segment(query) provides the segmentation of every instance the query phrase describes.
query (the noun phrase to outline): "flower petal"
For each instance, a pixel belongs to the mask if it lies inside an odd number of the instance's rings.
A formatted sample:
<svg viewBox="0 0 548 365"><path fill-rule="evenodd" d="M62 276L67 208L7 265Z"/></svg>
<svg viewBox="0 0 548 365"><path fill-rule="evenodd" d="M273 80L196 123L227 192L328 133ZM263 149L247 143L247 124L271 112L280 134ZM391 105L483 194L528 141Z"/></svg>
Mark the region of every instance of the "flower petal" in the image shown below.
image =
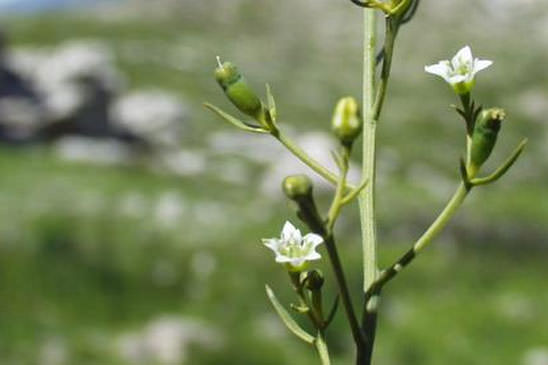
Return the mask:
<svg viewBox="0 0 548 365"><path fill-rule="evenodd" d="M289 261L291 266L295 267L293 268L298 268L302 266L306 261L306 259L304 258L298 257L300 258L294 258Z"/></svg>
<svg viewBox="0 0 548 365"><path fill-rule="evenodd" d="M291 258L284 255L282 255L278 253L276 253L276 256L275 261L278 263L285 263L292 262L296 259L295 258Z"/></svg>
<svg viewBox="0 0 548 365"><path fill-rule="evenodd" d="M453 57L452 62L451 62L454 68L458 68L458 66L464 64L468 63L472 64L474 61L471 49L469 46L465 46L457 52L457 54Z"/></svg>
<svg viewBox="0 0 548 365"><path fill-rule="evenodd" d="M493 62L489 60L485 60L475 59L474 63L473 72L474 75L478 72L483 70L489 67L493 64Z"/></svg>
<svg viewBox="0 0 548 365"><path fill-rule="evenodd" d="M424 68L425 72L439 76L443 78L448 82L449 82L448 78L451 71L451 68L449 64L449 61L441 61L437 64L431 65Z"/></svg>
<svg viewBox="0 0 548 365"><path fill-rule="evenodd" d="M321 255L318 253L314 251L310 253L305 257L303 258L307 261L309 261L321 259Z"/></svg>
<svg viewBox="0 0 548 365"><path fill-rule="evenodd" d="M309 233L303 237L303 246L309 246L309 250L314 250L317 246L323 243L324 241L322 237L314 233Z"/></svg>
<svg viewBox="0 0 548 365"><path fill-rule="evenodd" d="M295 227L291 222L287 221L286 221L283 227L281 235L281 239L284 241L288 241L291 240L294 234L297 229ZM300 233L299 231L299 235L300 237Z"/></svg>
<svg viewBox="0 0 548 365"><path fill-rule="evenodd" d="M278 239L274 238L269 238L271 239L262 239L262 241L263 245L267 247L273 251L277 253L278 249L279 250L281 243L282 242Z"/></svg>
<svg viewBox="0 0 548 365"><path fill-rule="evenodd" d="M453 75L448 78L448 82L453 85L463 82L467 81L468 79L467 75L462 75L456 74L458 75Z"/></svg>

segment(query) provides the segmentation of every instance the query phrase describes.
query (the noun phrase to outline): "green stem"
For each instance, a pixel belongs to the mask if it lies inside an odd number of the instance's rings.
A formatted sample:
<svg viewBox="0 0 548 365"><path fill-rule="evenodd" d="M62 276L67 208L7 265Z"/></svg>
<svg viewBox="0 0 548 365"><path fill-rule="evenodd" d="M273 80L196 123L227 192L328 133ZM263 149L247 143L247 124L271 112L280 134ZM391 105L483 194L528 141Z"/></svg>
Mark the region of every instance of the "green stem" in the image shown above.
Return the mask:
<svg viewBox="0 0 548 365"><path fill-rule="evenodd" d="M319 331L314 344L320 358L321 364L324 365L329 365L331 364L328 350L327 345L325 339L325 335L323 331Z"/></svg>
<svg viewBox="0 0 548 365"><path fill-rule="evenodd" d="M319 162L312 158L298 146L290 139L278 130L271 134L277 139L290 151L300 160L318 174L324 178L328 181L335 185L337 184L339 180L338 176L322 166Z"/></svg>
<svg viewBox="0 0 548 365"><path fill-rule="evenodd" d="M434 240L445 227L461 205L470 191L470 189L467 189L464 183L461 183L455 193L437 218L411 248L406 252L387 269L382 271L379 277L366 293L366 297L372 297L379 294L383 287L396 276L409 264L413 261L418 254Z"/></svg>
<svg viewBox="0 0 548 365"><path fill-rule="evenodd" d="M351 299L350 293L345 276L342 265L335 243L332 233L328 233L326 237L324 237L325 244L330 260L337 284L342 303L352 332L353 339L358 347L363 345L364 341L363 334L359 325Z"/></svg>
<svg viewBox="0 0 548 365"><path fill-rule="evenodd" d="M364 16L363 97L363 144L362 179L369 181L359 197L361 225L363 258L363 289L365 293L376 280L378 274L375 205L375 189L376 183L375 178L376 166L376 129L377 121L375 117L374 94L375 86L376 52L377 33L376 26L376 14L374 10L364 9ZM358 345L356 365L370 365L373 346L375 326L362 320L362 328L364 335L364 342Z"/></svg>
<svg viewBox="0 0 548 365"><path fill-rule="evenodd" d="M416 254L419 252L431 243L434 238L439 234L456 212L470 191L465 187L464 183L461 183L453 196L446 206L433 223L416 242L413 247Z"/></svg>
<svg viewBox="0 0 548 365"><path fill-rule="evenodd" d="M376 121L374 118L373 103L375 83L375 67L377 32L376 29L376 10L364 9L364 42L363 87L363 119L364 123L363 130L363 168L362 173L363 179L368 181L367 185L362 191L359 198L362 236L363 258L363 281L364 292L375 281L378 271L377 266L376 235L374 201L375 181L375 141Z"/></svg>
<svg viewBox="0 0 548 365"><path fill-rule="evenodd" d="M340 167L340 178L336 188L336 190L334 198L328 213L327 222L327 227L328 231L332 231L335 223L337 219L344 204L344 197L346 182L347 175L349 166L350 150L348 147L343 147L342 164Z"/></svg>

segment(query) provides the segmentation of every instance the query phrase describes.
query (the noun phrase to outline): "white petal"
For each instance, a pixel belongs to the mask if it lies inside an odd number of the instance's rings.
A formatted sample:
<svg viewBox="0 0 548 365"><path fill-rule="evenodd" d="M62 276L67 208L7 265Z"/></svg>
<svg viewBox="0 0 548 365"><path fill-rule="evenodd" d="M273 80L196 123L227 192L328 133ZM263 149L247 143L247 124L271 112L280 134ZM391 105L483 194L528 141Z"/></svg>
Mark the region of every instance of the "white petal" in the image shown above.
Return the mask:
<svg viewBox="0 0 548 365"><path fill-rule="evenodd" d="M262 243L267 247L271 249L271 250L275 252L279 251L280 245L281 244L280 240L273 238L269 239L262 239Z"/></svg>
<svg viewBox="0 0 548 365"><path fill-rule="evenodd" d="M467 81L467 75L454 75L450 77L449 76L448 82L453 85L458 83Z"/></svg>
<svg viewBox="0 0 548 365"><path fill-rule="evenodd" d="M321 255L319 253L315 252L312 252L305 257L303 258L308 261L309 261L321 259Z"/></svg>
<svg viewBox="0 0 548 365"><path fill-rule="evenodd" d="M312 233L308 233L303 239L303 243L306 245L309 245L311 250L313 250L324 241L322 237L316 234Z"/></svg>
<svg viewBox="0 0 548 365"><path fill-rule="evenodd" d="M457 52L457 53L452 60L452 63L455 68L459 65L462 64L467 63L471 63L474 61L471 49L469 46L465 46Z"/></svg>
<svg viewBox="0 0 548 365"><path fill-rule="evenodd" d="M294 258L290 260L290 264L294 267L297 268L303 265L306 260L305 258Z"/></svg>
<svg viewBox="0 0 548 365"><path fill-rule="evenodd" d="M275 260L278 263L285 263L292 262L296 259L295 258L291 258L283 255L277 254Z"/></svg>
<svg viewBox="0 0 548 365"><path fill-rule="evenodd" d="M296 229L291 222L287 221L286 221L283 227L281 235L281 239L284 241L289 241L292 237ZM300 231L299 234L300 236Z"/></svg>
<svg viewBox="0 0 548 365"><path fill-rule="evenodd" d="M443 77L444 77L450 73L451 69L448 61L441 61L437 64L426 66L424 67L425 72Z"/></svg>
<svg viewBox="0 0 548 365"><path fill-rule="evenodd" d="M449 61L441 61L437 64L428 66L425 66L425 72L436 75L442 77L445 81L449 82L449 75L451 71L451 68L449 64Z"/></svg>
<svg viewBox="0 0 548 365"><path fill-rule="evenodd" d="M476 73L485 69L489 67L493 64L493 62L489 60L482 60L476 59L474 62L473 74L475 75Z"/></svg>

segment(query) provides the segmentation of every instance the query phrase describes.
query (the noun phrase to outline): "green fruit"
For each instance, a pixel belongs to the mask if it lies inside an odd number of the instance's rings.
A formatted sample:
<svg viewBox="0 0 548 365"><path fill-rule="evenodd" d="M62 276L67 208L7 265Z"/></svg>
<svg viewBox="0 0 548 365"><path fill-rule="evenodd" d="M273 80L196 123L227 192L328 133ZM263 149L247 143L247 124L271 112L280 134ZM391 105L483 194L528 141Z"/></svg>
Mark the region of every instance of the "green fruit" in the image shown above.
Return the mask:
<svg viewBox="0 0 548 365"><path fill-rule="evenodd" d="M215 77L225 94L234 105L243 113L258 119L263 111L263 106L260 100L254 91L250 87L245 79L239 72L236 66L229 62L219 63L218 67L215 70Z"/></svg>
<svg viewBox="0 0 548 365"><path fill-rule="evenodd" d="M478 168L488 159L494 149L501 126L501 122L505 119L505 112L499 108L490 108L492 109L483 110L476 121L472 136L471 153L470 160L473 167Z"/></svg>

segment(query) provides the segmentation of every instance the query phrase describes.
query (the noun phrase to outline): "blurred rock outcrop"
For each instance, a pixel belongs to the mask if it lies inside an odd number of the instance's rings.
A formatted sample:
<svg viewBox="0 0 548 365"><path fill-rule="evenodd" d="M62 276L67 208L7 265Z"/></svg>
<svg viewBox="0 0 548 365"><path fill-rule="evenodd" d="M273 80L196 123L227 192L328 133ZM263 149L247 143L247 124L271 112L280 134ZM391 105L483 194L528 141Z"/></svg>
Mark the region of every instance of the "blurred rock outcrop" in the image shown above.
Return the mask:
<svg viewBox="0 0 548 365"><path fill-rule="evenodd" d="M114 149L120 151L129 148L150 151L176 148L180 142L182 134L182 125L187 117L185 105L178 97L166 91L156 90L145 90L126 93L124 77L115 65L113 54L105 44L90 40L69 41L52 48L22 48L11 51L6 48L6 42L0 39L0 143L32 143L62 140L58 149L64 155L68 152L78 150L75 160L85 155L96 156L97 149L106 143L110 146L118 143L126 146L119 146ZM105 140L97 144L94 140ZM74 138L70 136L79 136L83 138Z"/></svg>

